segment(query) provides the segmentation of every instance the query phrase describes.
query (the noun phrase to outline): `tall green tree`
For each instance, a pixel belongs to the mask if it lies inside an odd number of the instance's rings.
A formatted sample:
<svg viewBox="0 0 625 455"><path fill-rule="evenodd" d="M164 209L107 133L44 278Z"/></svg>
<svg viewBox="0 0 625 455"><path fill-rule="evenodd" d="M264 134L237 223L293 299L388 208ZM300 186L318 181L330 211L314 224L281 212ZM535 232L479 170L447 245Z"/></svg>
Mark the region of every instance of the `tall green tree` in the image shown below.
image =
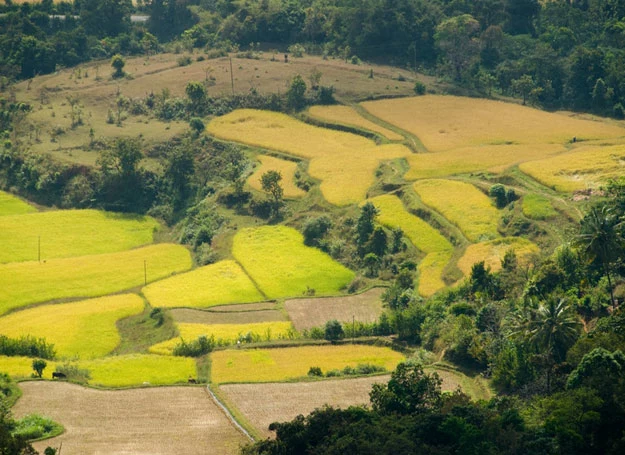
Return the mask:
<svg viewBox="0 0 625 455"><path fill-rule="evenodd" d="M129 30L130 26L130 14L132 10L132 0L82 0L80 3L80 15L81 23L87 33L101 38L108 37L114 37Z"/></svg>

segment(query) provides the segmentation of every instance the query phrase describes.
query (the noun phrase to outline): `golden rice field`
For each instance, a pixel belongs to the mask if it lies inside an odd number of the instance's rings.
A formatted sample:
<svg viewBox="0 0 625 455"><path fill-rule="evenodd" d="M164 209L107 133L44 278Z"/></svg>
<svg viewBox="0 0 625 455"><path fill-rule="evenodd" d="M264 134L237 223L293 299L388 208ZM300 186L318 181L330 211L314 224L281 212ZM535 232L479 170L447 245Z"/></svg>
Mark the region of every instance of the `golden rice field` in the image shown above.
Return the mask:
<svg viewBox="0 0 625 455"><path fill-rule="evenodd" d="M45 338L47 342L54 344L58 357L77 357L83 359L90 359L104 356L113 351L120 341L120 336L116 326L117 320L142 312L144 308L144 302L140 297L134 294L123 294L77 302L51 305L46 305L20 311L0 318L0 333L13 338L28 335Z"/></svg>
<svg viewBox="0 0 625 455"><path fill-rule="evenodd" d="M463 255L458 261L458 267L466 276L470 275L472 266L477 262L484 261L486 267L490 267L491 271L497 271L501 269L501 261L508 250L513 249L520 263L522 263L528 259L530 255L540 252L540 250L538 246L526 239L518 237L507 237L469 245Z"/></svg>
<svg viewBox="0 0 625 455"><path fill-rule="evenodd" d="M20 379L25 378L30 378L34 371L32 367L33 358L18 356L6 356L0 355L0 372L8 373L11 377ZM47 365L43 372L43 378L51 378L51 374L56 369L57 362L49 360L46 360Z"/></svg>
<svg viewBox="0 0 625 455"><path fill-rule="evenodd" d="M242 229L234 236L232 254L252 278L265 295L270 298L291 297L302 295L310 288L315 290L316 295L329 295L338 293L354 279L353 272L335 261L328 255L315 248L308 247L303 244L303 235L296 230L285 226L262 226L264 227Z"/></svg>
<svg viewBox="0 0 625 455"><path fill-rule="evenodd" d="M174 349L181 341L190 342L201 336L213 337L216 339L228 344L235 344L239 338L250 334L254 337L258 337L260 341L271 341L283 339L292 339L298 337L290 321L272 321L270 322L265 322L238 324L210 324L180 323L176 324L180 335L179 337L156 344L148 349L151 353L163 355L171 355Z"/></svg>
<svg viewBox="0 0 625 455"><path fill-rule="evenodd" d="M0 265L0 314L31 304L44 302L56 299L75 297L96 297L143 285L145 275L148 282L164 278L172 274L190 269L192 264L190 253L184 246L169 244L157 244L122 252L51 260L39 263L35 261Z"/></svg>
<svg viewBox="0 0 625 455"><path fill-rule="evenodd" d="M577 119L562 113L550 113L520 105L491 100L452 96L424 95L426 96L365 102L361 105L374 115L387 122L416 135L429 151L438 152L461 147L495 145L504 143L523 144L544 144L548 143L563 144L571 142L573 137L585 140L625 136L625 129L606 122Z"/></svg>
<svg viewBox="0 0 625 455"><path fill-rule="evenodd" d="M558 213L553 206L549 198L538 194L530 193L523 196L522 203L522 211L525 216L531 219L540 220L544 220L556 216Z"/></svg>
<svg viewBox="0 0 625 455"><path fill-rule="evenodd" d="M389 371L394 370L397 364L404 360L403 355L389 348L360 345L341 345L335 346L327 345L325 346L307 346L288 348L237 350L214 351L211 355L212 366L211 371L212 383L254 382L266 382L283 381L306 376L311 366L320 367L324 372L335 369L342 369L347 366L355 367L359 364L372 364L384 367Z"/></svg>
<svg viewBox="0 0 625 455"><path fill-rule="evenodd" d="M0 190L0 216L15 215L36 212L37 210L36 208L17 197L9 193Z"/></svg>
<svg viewBox="0 0 625 455"><path fill-rule="evenodd" d="M243 270L235 261L227 260L212 264L150 284L142 289L143 293L153 307L171 308L176 307L202 308L231 303L244 303L264 300L263 296Z"/></svg>
<svg viewBox="0 0 625 455"><path fill-rule="evenodd" d="M460 174L487 170L494 172L501 172L514 165L525 161L534 160L562 153L566 150L562 145L552 144L509 145L502 144L498 145L491 145L468 147L462 147L435 153L420 153L411 155L406 159L410 167L404 178L411 180L426 178L440 178Z"/></svg>
<svg viewBox="0 0 625 455"><path fill-rule="evenodd" d="M318 105L309 108L308 113L314 118L327 122L360 128L377 133L390 140L395 141L400 141L404 139L403 136L368 119L359 114L356 110L349 106L338 105L324 106Z"/></svg>
<svg viewBox="0 0 625 455"><path fill-rule="evenodd" d="M37 261L40 249L42 260L107 253L126 250L153 242L153 233L160 227L155 219L146 216L121 214L92 210L61 210L0 217L0 263L30 261Z"/></svg>
<svg viewBox="0 0 625 455"><path fill-rule="evenodd" d="M593 146L581 147L566 154L524 163L519 166L521 170L543 184L559 191L571 192L591 188L596 188L609 179L622 176L625 169L625 145L599 147Z"/></svg>
<svg viewBox="0 0 625 455"><path fill-rule="evenodd" d="M379 210L377 220L382 224L391 228L400 227L403 231L405 236L420 250L424 252L426 256L419 265L419 294L428 296L446 286L441 277L443 270L451 258L453 251L453 245L439 232L422 219L408 212L399 198L394 195L381 195L370 200Z"/></svg>
<svg viewBox="0 0 625 455"><path fill-rule="evenodd" d="M326 129L310 125L280 113L247 109L242 109L212 120L207 127L207 132L219 138L279 151L310 160L308 172L312 177L321 180L320 188L326 200L334 205L345 205L359 202L365 199L368 188L375 182L374 172L382 161L408 156L410 152L405 146L398 144L390 144L378 146L373 141L354 134Z"/></svg>
<svg viewBox="0 0 625 455"><path fill-rule="evenodd" d="M297 163L292 161L281 159L266 155L260 155L256 157L261 164L255 170L253 174L249 177L247 182L250 186L258 191L262 191L261 177L265 173L272 170L280 173L282 177L280 184L284 192L284 197L289 198L298 198L303 196L307 193L295 184L295 174L297 170Z"/></svg>
<svg viewBox="0 0 625 455"><path fill-rule="evenodd" d="M459 181L438 179L416 181L412 186L425 205L440 213L452 223L458 227L469 240L473 242L491 239L498 237L497 227L499 222L499 212L493 205L489 197L471 184Z"/></svg>

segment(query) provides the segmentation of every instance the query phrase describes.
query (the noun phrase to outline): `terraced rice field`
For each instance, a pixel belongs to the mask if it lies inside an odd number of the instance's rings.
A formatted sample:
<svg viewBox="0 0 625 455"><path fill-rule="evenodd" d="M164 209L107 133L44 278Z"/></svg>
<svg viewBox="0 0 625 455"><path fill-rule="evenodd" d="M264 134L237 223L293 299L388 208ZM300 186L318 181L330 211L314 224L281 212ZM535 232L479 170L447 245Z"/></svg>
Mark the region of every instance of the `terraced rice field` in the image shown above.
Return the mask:
<svg viewBox="0 0 625 455"><path fill-rule="evenodd" d="M346 366L354 366L367 363L384 367L390 372L405 358L401 354L388 348L359 345L343 345L333 346L307 346L288 348L237 350L214 351L211 355L211 379L213 383L250 382L267 382L284 381L301 377L305 377L312 366L320 367L323 372L335 369L342 369Z"/></svg>
<svg viewBox="0 0 625 455"><path fill-rule="evenodd" d="M253 340L265 342L286 339L293 339L298 337L290 321L271 321L269 322L246 323L230 324L208 324L186 323L178 323L177 325L180 337L165 341L153 346L148 350L152 353L162 355L171 355L175 346L179 344L182 340L189 342L194 340L201 336L213 337L223 344L235 344L241 337L251 336Z"/></svg>
<svg viewBox="0 0 625 455"><path fill-rule="evenodd" d="M381 298L384 288L374 288L360 294L341 297L307 298L292 299L284 301L284 306L294 326L298 331L323 326L327 321L336 319L341 322L350 324L354 321L368 323L376 321L383 311Z"/></svg>
<svg viewBox="0 0 625 455"><path fill-rule="evenodd" d="M381 224L391 228L400 227L403 231L405 236L420 250L427 254L418 266L419 274L419 294L428 296L445 287L442 277L443 270L450 260L453 253L453 245L439 232L422 219L408 212L399 198L393 195L383 195L369 200L380 210L377 219Z"/></svg>
<svg viewBox="0 0 625 455"><path fill-rule="evenodd" d="M396 144L377 146L375 142L358 135L316 127L297 120L283 114L273 112L243 109L212 120L206 128L209 133L223 139L274 150L310 160L308 170L311 176L322 181L320 188L326 200L334 205L345 205L359 202L365 199L368 188L375 182L374 171L382 161L408 156L410 152L406 147Z"/></svg>
<svg viewBox="0 0 625 455"><path fill-rule="evenodd" d="M518 237L508 237L469 245L463 255L458 261L458 267L466 276L470 275L473 264L481 261L485 261L485 266L490 268L493 272L501 269L501 261L508 250L513 249L518 259L521 263L526 262L530 255L540 252L538 246L528 240Z"/></svg>
<svg viewBox="0 0 625 455"><path fill-rule="evenodd" d="M267 155L260 155L255 158L260 162L260 166L257 167L254 172L247 181L250 186L258 191L263 191L261 182L261 178L263 174L271 170L279 172L282 177L280 184L284 192L284 197L289 198L298 198L303 196L307 193L295 184L295 174L298 167L296 162L277 158Z"/></svg>
<svg viewBox="0 0 625 455"><path fill-rule="evenodd" d="M568 115L557 113L550 113L520 105L491 100L450 96L427 95L419 97L381 100L362 103L363 108L383 120L417 136L429 151L438 152L463 147L506 144L565 144L571 142L573 137L584 140L621 137L625 135L625 129L605 122L576 119Z"/></svg>
<svg viewBox="0 0 625 455"><path fill-rule="evenodd" d="M24 382L19 385L24 394L13 409L15 417L21 417L30 413L37 413L49 416L64 426L66 431L56 438L34 443L34 447L42 454L47 446L57 447L62 444L62 455L107 454L159 454L196 455L200 453L207 455L232 455L247 440L227 419L224 414L200 387L164 387L111 391L94 390L63 382Z"/></svg>
<svg viewBox="0 0 625 455"><path fill-rule="evenodd" d="M154 233L160 225L152 217L119 214L94 210L61 210L0 217L0 263L31 261L37 261L39 252L42 260L117 252L152 243Z"/></svg>
<svg viewBox="0 0 625 455"><path fill-rule="evenodd" d="M317 295L325 295L336 294L350 283L354 276L353 272L335 261L326 254L315 248L308 247L303 244L303 237L297 230L284 226L262 226L264 227L242 229L234 236L232 254L252 278L264 294L270 298L290 297L299 296L306 293L308 289L314 289Z"/></svg>
<svg viewBox="0 0 625 455"><path fill-rule="evenodd" d="M37 210L36 208L17 197L9 193L0 190L0 216L15 215L36 212Z"/></svg>
<svg viewBox="0 0 625 455"><path fill-rule="evenodd" d="M625 169L625 144L616 146L594 147L595 146L581 147L566 154L524 163L519 166L521 170L543 184L558 191L570 192L598 187L609 179L622 176Z"/></svg>
<svg viewBox="0 0 625 455"><path fill-rule="evenodd" d="M113 351L120 341L120 336L116 326L117 320L142 312L144 308L144 302L139 296L132 294L126 294L88 300L79 302L41 306L17 312L0 318L0 333L15 338L26 335L30 335L39 338L45 338L47 342L54 344L58 357L77 357L83 359L90 359L104 356Z"/></svg>
<svg viewBox="0 0 625 455"><path fill-rule="evenodd" d="M45 302L56 299L76 297L96 297L143 285L146 275L149 282L164 278L172 274L190 269L192 264L189 251L180 245L168 244L158 244L116 253L50 260L46 262L28 262L5 264L0 265L0 315L14 309L35 303Z"/></svg>
<svg viewBox="0 0 625 455"><path fill-rule="evenodd" d="M530 193L523 196L522 203L522 211L525 216L531 219L539 220L543 220L555 217L558 213L554 208L549 198L538 194L534 194Z"/></svg>
<svg viewBox="0 0 625 455"><path fill-rule="evenodd" d="M440 213L452 223L459 228L468 239L473 242L481 241L495 238L499 236L497 229L499 218L499 211L492 205L491 199L471 184L459 181L437 179L416 181L413 186L423 203Z"/></svg>
<svg viewBox="0 0 625 455"><path fill-rule="evenodd" d="M386 138L393 141L399 141L404 140L403 136L368 119L359 114L356 110L349 106L336 105L332 106L313 106L309 108L308 112L310 116L319 120L332 123L360 128L377 133Z"/></svg>
<svg viewBox="0 0 625 455"><path fill-rule="evenodd" d="M18 356L2 356L0 358L0 371L8 374L14 378L23 379L30 378L34 371L32 367L33 358ZM43 378L51 378L51 374L56 369L57 362L48 360L46 360L47 365L43 373Z"/></svg>
<svg viewBox="0 0 625 455"><path fill-rule="evenodd" d="M263 296L243 270L235 261L228 260L209 265L150 284L141 290L153 307L171 308L176 307L203 308L232 303L244 303L264 300Z"/></svg>

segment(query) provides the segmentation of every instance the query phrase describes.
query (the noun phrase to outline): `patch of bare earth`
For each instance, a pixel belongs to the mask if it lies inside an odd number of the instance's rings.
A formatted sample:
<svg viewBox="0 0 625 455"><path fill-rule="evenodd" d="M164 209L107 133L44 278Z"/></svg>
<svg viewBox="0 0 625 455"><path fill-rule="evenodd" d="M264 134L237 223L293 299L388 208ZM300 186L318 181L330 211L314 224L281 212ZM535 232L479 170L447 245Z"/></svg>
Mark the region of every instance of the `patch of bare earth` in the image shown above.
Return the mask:
<svg viewBox="0 0 625 455"><path fill-rule="evenodd" d="M281 312L276 310L244 311L240 312L217 312L188 309L176 309L171 311L171 315L177 323L217 324L238 324L263 322L284 321L289 319Z"/></svg>
<svg viewBox="0 0 625 455"><path fill-rule="evenodd" d="M57 447L62 444L62 455L115 454L126 454L229 455L237 453L240 445L247 442L246 438L234 427L203 389L199 387L168 387L113 391L101 391L61 382L25 382L20 384L23 394L13 409L14 416L20 417L30 413L36 413L50 417L64 426L66 431L56 438L38 442L33 445L41 454L47 446Z"/></svg>
<svg viewBox="0 0 625 455"><path fill-rule="evenodd" d="M389 375L362 378L294 383L234 384L223 385L219 387L225 396L229 404L237 408L254 427L265 436L270 437L275 435L267 429L272 422L282 422L291 420L300 414L307 415L315 409L327 404L336 407L345 408L355 405L369 404L369 393L373 384L389 382Z"/></svg>
<svg viewBox="0 0 625 455"><path fill-rule="evenodd" d="M350 323L354 320L360 322L368 323L377 320L383 311L380 295L384 292L384 288L374 288L361 294L343 297L294 299L285 301L285 307L296 329L301 330L322 326L328 321L335 319L341 322Z"/></svg>

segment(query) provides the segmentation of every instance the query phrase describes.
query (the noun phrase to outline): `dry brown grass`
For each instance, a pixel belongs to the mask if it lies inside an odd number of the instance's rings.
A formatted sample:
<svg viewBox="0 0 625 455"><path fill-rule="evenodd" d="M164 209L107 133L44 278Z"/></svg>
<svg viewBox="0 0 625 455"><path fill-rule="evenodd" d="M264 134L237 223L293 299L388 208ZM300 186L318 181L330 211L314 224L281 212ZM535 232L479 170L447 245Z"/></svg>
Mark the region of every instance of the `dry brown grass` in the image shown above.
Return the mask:
<svg viewBox="0 0 625 455"><path fill-rule="evenodd" d="M43 414L62 424L67 431L54 439L34 443L35 448L42 453L45 447L62 445L62 455L77 455L103 453L112 454L162 454L169 453L194 455L199 454L230 455L237 452L238 447L247 440L234 427L200 387L169 387L114 391L100 391L60 382L27 382L19 384L24 394L13 409L16 418L31 413Z"/></svg>
<svg viewBox="0 0 625 455"><path fill-rule="evenodd" d="M281 312L277 310L245 311L236 311L221 312L207 311L188 309L173 309L170 313L177 323L210 324L243 324L263 322L282 321L288 320L286 316Z"/></svg>
<svg viewBox="0 0 625 455"><path fill-rule="evenodd" d="M380 296L384 292L384 288L374 288L364 293L345 297L292 299L285 301L285 307L297 331L324 325L327 321L335 319L344 322L352 323L352 318L360 322L372 322L378 319L383 310Z"/></svg>

